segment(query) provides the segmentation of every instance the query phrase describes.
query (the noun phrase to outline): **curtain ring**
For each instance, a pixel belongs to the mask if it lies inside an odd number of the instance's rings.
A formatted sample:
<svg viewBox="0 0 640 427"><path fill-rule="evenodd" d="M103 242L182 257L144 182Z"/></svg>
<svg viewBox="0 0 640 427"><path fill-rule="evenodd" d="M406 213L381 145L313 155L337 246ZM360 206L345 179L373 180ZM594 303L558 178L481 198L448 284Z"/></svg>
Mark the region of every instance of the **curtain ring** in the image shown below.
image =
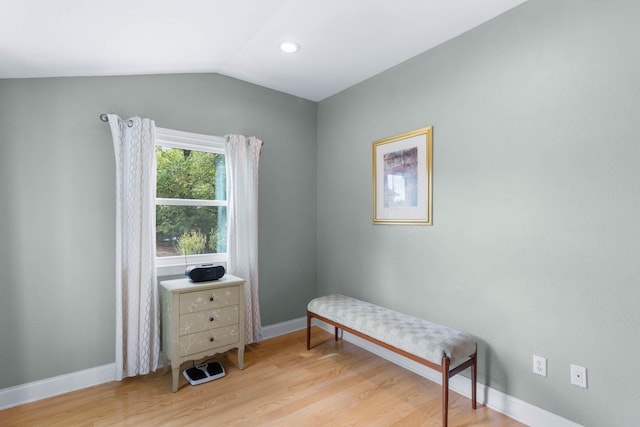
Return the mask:
<svg viewBox="0 0 640 427"><path fill-rule="evenodd" d="M104 113L103 113L98 117L104 122L108 122L108 115ZM129 119L127 123L127 125L129 128L133 127L133 120Z"/></svg>

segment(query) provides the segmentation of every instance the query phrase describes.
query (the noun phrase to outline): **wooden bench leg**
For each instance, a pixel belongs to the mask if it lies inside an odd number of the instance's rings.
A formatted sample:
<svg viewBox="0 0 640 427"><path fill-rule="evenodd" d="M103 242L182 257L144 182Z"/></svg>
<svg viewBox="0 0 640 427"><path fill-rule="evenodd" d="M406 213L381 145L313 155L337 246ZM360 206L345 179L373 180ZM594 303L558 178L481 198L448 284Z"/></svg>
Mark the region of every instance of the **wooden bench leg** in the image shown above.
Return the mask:
<svg viewBox="0 0 640 427"><path fill-rule="evenodd" d="M311 322L311 316L308 311L307 314L307 350L310 350L310 336L311 330L310 332Z"/></svg>
<svg viewBox="0 0 640 427"><path fill-rule="evenodd" d="M476 400L476 395L477 373L477 351L473 354L472 359L473 361L471 367L471 371L472 391L471 389L472 395L472 408L475 409L477 405Z"/></svg>
<svg viewBox="0 0 640 427"><path fill-rule="evenodd" d="M443 427L447 427L448 419L448 408L449 386L449 373L450 359L445 355L442 360L442 417L443 421L442 423Z"/></svg>
<svg viewBox="0 0 640 427"><path fill-rule="evenodd" d="M311 323L312 317L313 317L309 311L307 311L307 350L310 350L310 337L311 331L310 333ZM339 327L334 325L334 335L335 341L338 341L339 337ZM322 319L320 320L326 321L326 319Z"/></svg>

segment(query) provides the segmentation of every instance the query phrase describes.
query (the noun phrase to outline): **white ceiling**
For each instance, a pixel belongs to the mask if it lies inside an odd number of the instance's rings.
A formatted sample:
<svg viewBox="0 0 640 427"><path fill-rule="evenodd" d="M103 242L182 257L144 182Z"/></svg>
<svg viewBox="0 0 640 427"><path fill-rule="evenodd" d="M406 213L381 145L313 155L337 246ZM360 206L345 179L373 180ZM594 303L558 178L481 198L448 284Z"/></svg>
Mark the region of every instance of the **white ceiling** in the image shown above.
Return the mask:
<svg viewBox="0 0 640 427"><path fill-rule="evenodd" d="M216 72L314 101L320 101L450 39L522 3L527 0L103 0L0 0L0 78ZM278 44L285 39L296 40L302 47L297 54L283 54L278 49Z"/></svg>

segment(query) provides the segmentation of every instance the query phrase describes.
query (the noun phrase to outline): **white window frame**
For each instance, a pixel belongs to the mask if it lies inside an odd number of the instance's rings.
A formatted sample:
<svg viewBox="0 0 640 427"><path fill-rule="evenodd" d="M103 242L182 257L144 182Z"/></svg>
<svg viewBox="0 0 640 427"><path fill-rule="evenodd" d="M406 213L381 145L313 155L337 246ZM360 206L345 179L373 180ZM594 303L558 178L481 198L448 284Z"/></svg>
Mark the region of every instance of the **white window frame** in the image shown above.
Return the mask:
<svg viewBox="0 0 640 427"><path fill-rule="evenodd" d="M205 135L163 128L156 128L155 145L165 147L225 154L225 137ZM186 257L181 256L163 257L156 257L157 274L161 276L184 274L186 265L215 263L226 267L228 257L227 253L214 253L212 254L193 254ZM205 200L156 198L156 206L160 200L162 205L187 206L228 206L227 200Z"/></svg>

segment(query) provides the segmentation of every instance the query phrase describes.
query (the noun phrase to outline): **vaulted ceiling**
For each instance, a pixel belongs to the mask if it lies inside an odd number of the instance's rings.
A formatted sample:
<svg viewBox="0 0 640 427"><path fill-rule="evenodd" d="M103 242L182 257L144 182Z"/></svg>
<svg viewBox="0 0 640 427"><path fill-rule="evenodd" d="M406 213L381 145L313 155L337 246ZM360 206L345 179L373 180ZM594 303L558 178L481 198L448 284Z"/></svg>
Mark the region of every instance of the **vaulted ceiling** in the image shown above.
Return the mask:
<svg viewBox="0 0 640 427"><path fill-rule="evenodd" d="M324 99L467 31L522 3L527 0L188 0L0 0L0 78L14 78L216 72L314 101ZM284 53L279 50L279 43L286 40L296 41L300 46L298 53Z"/></svg>

